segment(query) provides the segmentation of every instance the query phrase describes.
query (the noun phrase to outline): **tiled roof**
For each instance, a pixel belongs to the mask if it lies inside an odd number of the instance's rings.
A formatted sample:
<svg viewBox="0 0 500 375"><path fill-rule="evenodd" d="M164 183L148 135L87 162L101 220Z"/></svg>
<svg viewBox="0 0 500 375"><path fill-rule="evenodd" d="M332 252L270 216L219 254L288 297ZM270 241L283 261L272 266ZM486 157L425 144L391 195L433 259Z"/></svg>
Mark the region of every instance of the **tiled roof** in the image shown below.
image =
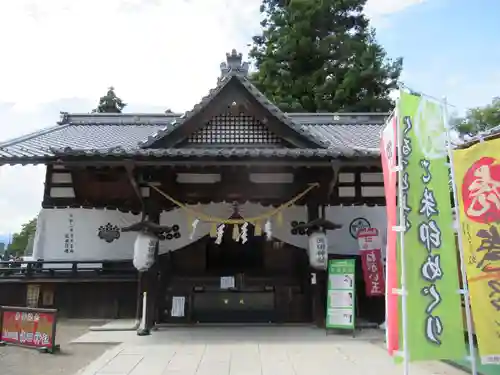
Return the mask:
<svg viewBox="0 0 500 375"><path fill-rule="evenodd" d="M296 127L318 139L326 146L315 149L266 149L232 148L204 149L200 148L148 149L140 147L141 142L153 135L164 130L172 120L179 118L177 114L63 114L62 124L5 142L0 143L0 162L9 163L26 163L35 162L42 163L45 159L63 155L110 156L168 157L177 158L206 157L334 157L342 156L347 157L363 156L372 157L378 156L379 135L385 118L385 114L316 114L295 113L287 115Z"/></svg>
<svg viewBox="0 0 500 375"><path fill-rule="evenodd" d="M379 144L380 134L387 115L383 113L336 114L332 113L284 113L264 96L247 78L249 63L242 63L242 55L234 50L226 55L226 62L221 64L221 75L215 88L189 111L182 114L169 113L159 114L132 113L116 114L77 114L61 113L62 118L58 125L21 137L0 143L0 164L31 164L42 163L67 156L108 156L138 158L152 158L156 157L181 159L201 157L217 158L228 157L269 157L324 158L347 157L379 157ZM168 135L206 107L230 82L239 86L250 94L268 113L293 131L306 142L297 142L309 148L252 148L219 146L188 148L176 147L180 137L173 134L170 148L159 149L151 147L154 143Z"/></svg>

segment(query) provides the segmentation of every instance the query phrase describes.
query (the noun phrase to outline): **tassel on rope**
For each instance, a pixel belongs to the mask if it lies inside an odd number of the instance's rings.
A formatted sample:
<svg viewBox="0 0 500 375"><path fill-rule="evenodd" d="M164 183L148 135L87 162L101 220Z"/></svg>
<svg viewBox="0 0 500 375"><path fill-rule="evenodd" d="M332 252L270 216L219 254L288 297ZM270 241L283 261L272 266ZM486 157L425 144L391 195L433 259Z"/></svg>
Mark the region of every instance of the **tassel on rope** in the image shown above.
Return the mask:
<svg viewBox="0 0 500 375"><path fill-rule="evenodd" d="M262 234L262 228L260 224L260 222L255 222L254 227L254 236L261 236Z"/></svg>
<svg viewBox="0 0 500 375"><path fill-rule="evenodd" d="M239 234L239 229L238 225L234 224L233 227L232 236L233 240L237 242L239 240L240 232Z"/></svg>
<svg viewBox="0 0 500 375"><path fill-rule="evenodd" d="M210 237L212 238L216 238L217 236L217 225L216 223L212 223L211 226L210 233Z"/></svg>
<svg viewBox="0 0 500 375"><path fill-rule="evenodd" d="M278 227L282 227L283 223L283 215L282 211L279 211L276 218L277 225Z"/></svg>

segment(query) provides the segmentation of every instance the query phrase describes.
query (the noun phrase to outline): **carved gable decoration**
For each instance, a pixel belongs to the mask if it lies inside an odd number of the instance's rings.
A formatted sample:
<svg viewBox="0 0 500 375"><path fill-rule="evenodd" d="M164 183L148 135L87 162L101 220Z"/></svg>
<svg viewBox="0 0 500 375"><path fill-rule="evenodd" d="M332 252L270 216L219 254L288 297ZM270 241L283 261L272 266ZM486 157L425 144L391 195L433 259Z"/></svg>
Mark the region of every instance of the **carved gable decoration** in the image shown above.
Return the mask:
<svg viewBox="0 0 500 375"><path fill-rule="evenodd" d="M270 131L267 126L263 124L252 116L247 115L243 113L237 114L225 113L213 117L206 125L189 136L186 141L185 145L192 147L197 145L201 145L205 146L209 145L246 146L278 146L283 145L282 139Z"/></svg>

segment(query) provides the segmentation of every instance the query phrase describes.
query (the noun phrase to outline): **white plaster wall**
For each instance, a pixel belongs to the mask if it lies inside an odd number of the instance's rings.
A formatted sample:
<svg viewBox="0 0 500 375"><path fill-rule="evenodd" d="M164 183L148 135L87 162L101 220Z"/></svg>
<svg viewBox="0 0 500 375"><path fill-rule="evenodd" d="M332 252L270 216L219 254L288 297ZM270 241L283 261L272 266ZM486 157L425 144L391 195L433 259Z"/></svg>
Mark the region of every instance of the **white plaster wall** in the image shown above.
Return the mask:
<svg viewBox="0 0 500 375"><path fill-rule="evenodd" d="M43 209L39 215L33 255L36 259L55 260L131 260L133 256L133 246L136 236L134 232L120 232L118 237L109 243L98 237L99 227L109 224L120 228L139 221L141 216L113 210L74 209ZM358 242L351 234L356 223L368 223L380 231L383 241L383 251L385 251L386 225L386 207L344 206L326 207L326 218L334 222L343 225L342 229L328 232L329 253L336 254L358 254ZM160 242L160 253L178 250L208 234L212 224L200 221L191 240L190 236L195 215L180 209L161 213L160 223L164 225L178 225L178 230L171 234L170 238ZM279 226L275 218L272 221L272 233L274 237L284 242L304 249L308 249L308 239L306 235L292 234L292 222L307 222L307 208L302 206L293 206L283 210L283 223ZM214 217L226 219L232 215L233 209L230 203L213 204L192 206L193 210ZM247 220L271 212L273 208L247 202L239 207L240 215ZM70 216L73 220L73 252L65 252L65 237L70 234ZM261 222L263 228L265 223Z"/></svg>
<svg viewBox="0 0 500 375"><path fill-rule="evenodd" d="M346 254L353 255L358 254L359 248L357 240L354 235L357 228L361 225L370 225L370 227L378 229L382 240L382 252L385 257L386 232L387 228L386 213L386 206L380 206L370 207L366 206L328 206L325 211L326 218L332 222L343 225L341 229L327 232L329 248L329 253L334 254Z"/></svg>

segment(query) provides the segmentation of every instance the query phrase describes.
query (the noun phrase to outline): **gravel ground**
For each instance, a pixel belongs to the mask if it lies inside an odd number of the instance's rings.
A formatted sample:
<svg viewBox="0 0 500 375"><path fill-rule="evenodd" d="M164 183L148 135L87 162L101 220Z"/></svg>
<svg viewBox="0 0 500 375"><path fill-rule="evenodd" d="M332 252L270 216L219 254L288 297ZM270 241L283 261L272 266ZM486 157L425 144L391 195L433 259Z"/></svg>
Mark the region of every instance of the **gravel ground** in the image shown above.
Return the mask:
<svg viewBox="0 0 500 375"><path fill-rule="evenodd" d="M114 345L104 344L70 344L69 342L75 339L86 332L90 326L101 325L106 322L100 321L78 320L62 320L58 322L57 329L56 343L60 345L61 349L60 353L54 355L40 353L36 350L10 346L0 347L0 375L73 375L95 359L102 355L105 351Z"/></svg>

